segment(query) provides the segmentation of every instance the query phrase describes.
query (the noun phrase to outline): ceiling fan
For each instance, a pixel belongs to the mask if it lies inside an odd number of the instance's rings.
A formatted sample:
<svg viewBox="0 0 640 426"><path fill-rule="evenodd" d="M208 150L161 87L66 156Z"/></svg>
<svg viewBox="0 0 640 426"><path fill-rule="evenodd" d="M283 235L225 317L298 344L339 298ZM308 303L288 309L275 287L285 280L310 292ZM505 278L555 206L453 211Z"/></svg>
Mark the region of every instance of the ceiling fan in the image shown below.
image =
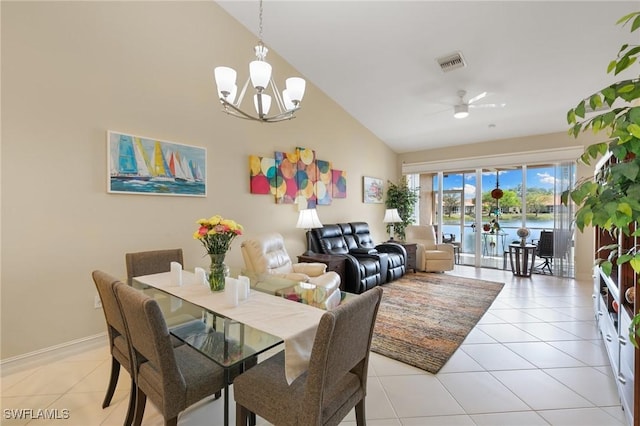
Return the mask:
<svg viewBox="0 0 640 426"><path fill-rule="evenodd" d="M465 90L459 90L457 93L460 99L459 103L454 106L454 117L459 119L466 118L469 114L469 108L490 107L503 107L507 104L504 103L498 104L476 104L476 102L488 95L486 91L481 93L465 102L464 98L467 93Z"/></svg>

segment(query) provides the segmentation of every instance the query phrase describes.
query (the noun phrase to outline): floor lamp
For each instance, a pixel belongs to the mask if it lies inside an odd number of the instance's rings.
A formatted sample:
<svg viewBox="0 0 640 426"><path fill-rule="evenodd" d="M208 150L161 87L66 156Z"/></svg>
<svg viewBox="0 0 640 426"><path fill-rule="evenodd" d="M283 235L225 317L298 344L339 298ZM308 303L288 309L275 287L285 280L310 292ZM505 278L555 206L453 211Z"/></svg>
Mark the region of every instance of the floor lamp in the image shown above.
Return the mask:
<svg viewBox="0 0 640 426"><path fill-rule="evenodd" d="M390 237L389 241L394 241L394 223L402 222L397 209L386 209L384 217L383 222L389 224L389 229Z"/></svg>
<svg viewBox="0 0 640 426"><path fill-rule="evenodd" d="M298 223L297 221L296 228L307 229L307 251L302 255L308 256L313 254L310 248L311 242L311 229L316 228L320 228L323 226L319 219L316 209L303 209L299 211Z"/></svg>

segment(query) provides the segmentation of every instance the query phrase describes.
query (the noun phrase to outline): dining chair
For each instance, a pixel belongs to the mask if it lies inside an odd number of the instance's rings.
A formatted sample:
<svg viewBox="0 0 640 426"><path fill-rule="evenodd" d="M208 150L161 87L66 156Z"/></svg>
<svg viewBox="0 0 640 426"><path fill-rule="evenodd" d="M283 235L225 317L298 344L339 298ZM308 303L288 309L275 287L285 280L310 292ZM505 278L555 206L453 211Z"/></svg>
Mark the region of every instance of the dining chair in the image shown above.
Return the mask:
<svg viewBox="0 0 640 426"><path fill-rule="evenodd" d="M554 232L550 231L542 230L540 234L540 238L537 243L536 250L536 254L543 262L535 267L544 274L547 269L549 274L553 275L552 268L551 268L554 255Z"/></svg>
<svg viewBox="0 0 640 426"><path fill-rule="evenodd" d="M225 384L224 370L219 365L188 345L172 346L169 330L157 301L132 287L116 282L115 289L116 297L123 315L126 333L129 342L130 364L136 387L136 400L133 424L137 426L141 424L144 413L147 397L163 415L165 425L177 425L178 414L195 403L212 395L218 399Z"/></svg>
<svg viewBox="0 0 640 426"><path fill-rule="evenodd" d="M127 277L128 281L133 277L164 272L168 272L172 269L170 266L171 262L177 262L184 266L183 259L183 253L182 249L165 249L163 250L158 250L128 253L125 254Z"/></svg>
<svg viewBox="0 0 640 426"><path fill-rule="evenodd" d="M125 254L127 277L129 285L134 277L171 271L171 262L179 262L184 268L183 250L179 248L177 249L168 249L147 251L130 253ZM182 302L174 299L173 302L177 304L170 309L171 313L165 317L170 326L178 324L201 317L202 310L189 304L183 305ZM167 303L171 303L172 298L166 298L162 301L158 300L160 304Z"/></svg>
<svg viewBox="0 0 640 426"><path fill-rule="evenodd" d="M115 297L114 286L120 282L118 279L102 271L97 270L92 273L93 279L101 301L106 322L110 352L112 357L110 378L105 397L103 401L102 408L107 408L110 404L119 378L120 366L124 366L131 376L131 391L125 425L130 425L134 411L135 399L135 385L130 369L129 351L124 322L118 303Z"/></svg>
<svg viewBox="0 0 640 426"><path fill-rule="evenodd" d="M295 425L301 426L336 425L355 407L357 425L366 425L365 402L368 365L371 341L376 317L383 291L381 287L376 287L323 314L317 330L311 354L308 370L289 385L285 377L284 366L284 353L280 352L240 375L234 381L234 396L236 403L236 426L246 426L250 416L255 414L278 426Z"/></svg>

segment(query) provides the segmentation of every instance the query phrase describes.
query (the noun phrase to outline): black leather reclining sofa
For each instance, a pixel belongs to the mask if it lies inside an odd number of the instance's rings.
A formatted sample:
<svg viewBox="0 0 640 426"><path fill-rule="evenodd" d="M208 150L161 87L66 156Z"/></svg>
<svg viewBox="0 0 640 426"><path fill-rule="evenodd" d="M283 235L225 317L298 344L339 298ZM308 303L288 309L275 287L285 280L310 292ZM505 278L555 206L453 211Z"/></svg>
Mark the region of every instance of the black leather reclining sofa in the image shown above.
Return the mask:
<svg viewBox="0 0 640 426"><path fill-rule="evenodd" d="M346 278L344 285L344 291L358 294L377 286L394 280L404 275L406 270L406 250L401 245L394 243L385 243L376 245L372 240L368 224L364 222L346 223L325 225L321 228L311 229L311 250L317 253L347 257Z"/></svg>

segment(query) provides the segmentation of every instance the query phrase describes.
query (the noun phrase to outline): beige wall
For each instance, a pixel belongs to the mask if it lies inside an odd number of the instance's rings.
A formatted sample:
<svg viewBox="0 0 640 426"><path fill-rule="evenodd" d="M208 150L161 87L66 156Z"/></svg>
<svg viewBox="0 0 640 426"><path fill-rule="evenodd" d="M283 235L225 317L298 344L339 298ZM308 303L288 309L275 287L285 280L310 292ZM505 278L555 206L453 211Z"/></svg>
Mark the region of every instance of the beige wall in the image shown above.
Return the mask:
<svg viewBox="0 0 640 426"><path fill-rule="evenodd" d="M292 256L304 250L304 231L295 228L298 213L294 205L276 205L272 197L248 193L248 155L272 156L275 150L289 151L300 145L315 150L318 157L347 172L348 198L317 208L322 222L368 220L378 241L387 237L381 222L385 205L362 204L362 175L395 180L401 172L394 153L309 82L302 109L295 120L268 126L236 119L222 113L216 99L213 67L226 64L239 70L239 80L246 77L256 39L213 2L1 2L2 56L2 194L1 359L5 359L104 332L103 312L93 308L95 290L89 274L97 268L124 278L124 252L176 247L185 249L185 267L207 266L203 248L192 238L197 218L220 214L244 224L247 237L270 230L283 233ZM204 147L208 150L208 196L204 198L119 195L106 193L106 130L113 130ZM298 73L271 51L268 56L278 83ZM241 266L240 240L234 242L228 264Z"/></svg>
<svg viewBox="0 0 640 426"><path fill-rule="evenodd" d="M527 164L527 153L536 152L541 152L573 147L579 145L587 146L593 143L602 141L605 136L590 133L581 134L577 140L563 132L550 134L544 134L518 138L491 141L482 143L420 151L400 154L398 158L401 164L406 164L478 157L491 157L496 158L506 154L523 153L519 164ZM594 237L592 228L585 228L583 233L577 232L575 240L575 258L576 278L583 280L589 280L592 273L594 254ZM579 163L576 174L578 180L593 177L593 168Z"/></svg>

